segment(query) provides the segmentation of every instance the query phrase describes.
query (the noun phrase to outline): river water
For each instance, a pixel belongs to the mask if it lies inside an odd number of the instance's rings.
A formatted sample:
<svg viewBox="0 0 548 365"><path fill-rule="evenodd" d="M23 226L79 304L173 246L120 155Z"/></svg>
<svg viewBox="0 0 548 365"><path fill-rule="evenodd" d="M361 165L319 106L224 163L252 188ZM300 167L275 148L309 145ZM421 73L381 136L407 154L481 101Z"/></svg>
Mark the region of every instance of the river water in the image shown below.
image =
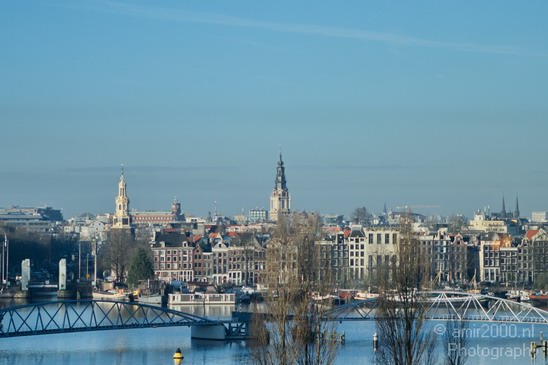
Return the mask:
<svg viewBox="0 0 548 365"><path fill-rule="evenodd" d="M183 327L135 329L59 334L0 339L0 365L52 364L103 365L107 364L126 365L173 365L172 355L177 348L181 349L184 355L183 364L214 364L218 365L231 364L251 364L248 348L244 341L231 343L190 340L190 328ZM470 323L466 330L468 342L464 348L458 348L457 344L443 344L442 336L446 329L444 322L430 322L427 330L435 333L440 340L437 349L438 363L442 364L447 351L458 351L468 353L468 365L507 364L548 364L540 350L536 359L531 359L529 352L529 342L539 340L540 332L544 331L548 338L548 326L495 323ZM338 324L337 332L345 334L346 341L339 350L336 363L345 365L354 364L374 364L374 353L372 345L372 339L375 328L374 322L344 322ZM213 318L228 317L233 308L228 306L205 308L205 314ZM192 311L198 315L204 315L204 308L197 307Z"/></svg>

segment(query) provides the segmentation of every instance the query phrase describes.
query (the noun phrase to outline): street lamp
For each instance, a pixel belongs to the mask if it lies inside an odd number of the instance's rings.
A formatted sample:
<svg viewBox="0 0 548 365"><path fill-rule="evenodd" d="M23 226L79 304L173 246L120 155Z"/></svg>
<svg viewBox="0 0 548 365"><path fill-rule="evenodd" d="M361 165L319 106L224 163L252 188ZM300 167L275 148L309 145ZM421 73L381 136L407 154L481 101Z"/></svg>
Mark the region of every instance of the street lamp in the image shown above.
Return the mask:
<svg viewBox="0 0 548 365"><path fill-rule="evenodd" d="M2 245L1 256L1 262L2 266L1 277L2 284L7 286L9 279L9 242L7 237L7 233L4 229L0 228L0 229L4 234L4 241Z"/></svg>

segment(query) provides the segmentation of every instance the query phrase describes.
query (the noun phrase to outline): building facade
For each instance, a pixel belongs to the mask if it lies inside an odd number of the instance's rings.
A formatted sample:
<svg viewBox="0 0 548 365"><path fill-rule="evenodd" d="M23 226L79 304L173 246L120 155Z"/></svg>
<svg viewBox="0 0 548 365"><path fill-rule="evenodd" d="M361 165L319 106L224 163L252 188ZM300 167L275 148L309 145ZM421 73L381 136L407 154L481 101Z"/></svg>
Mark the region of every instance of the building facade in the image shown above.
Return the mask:
<svg viewBox="0 0 548 365"><path fill-rule="evenodd" d="M318 276L321 281L328 280L339 287L345 287L350 277L349 274L349 250L348 252L349 245L345 241L344 232L338 232L327 239L315 242L316 247L319 251L319 271Z"/></svg>
<svg viewBox="0 0 548 365"><path fill-rule="evenodd" d="M264 209L262 209L256 208L258 209L253 209L249 210L249 212L248 219L250 223L260 223L268 221L269 218L268 211Z"/></svg>

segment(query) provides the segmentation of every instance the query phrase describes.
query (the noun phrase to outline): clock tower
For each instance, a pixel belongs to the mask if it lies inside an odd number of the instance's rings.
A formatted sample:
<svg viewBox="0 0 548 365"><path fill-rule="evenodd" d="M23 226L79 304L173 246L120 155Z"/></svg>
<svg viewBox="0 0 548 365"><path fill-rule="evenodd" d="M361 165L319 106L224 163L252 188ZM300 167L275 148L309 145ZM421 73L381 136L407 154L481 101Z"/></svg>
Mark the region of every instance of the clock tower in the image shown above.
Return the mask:
<svg viewBox="0 0 548 365"><path fill-rule="evenodd" d="M115 200L115 204L116 204L112 228L121 229L131 229L131 220L129 212L129 199L127 195L126 184L123 165L122 164L121 170L121 174L120 179L118 185L118 194Z"/></svg>
<svg viewBox="0 0 548 365"><path fill-rule="evenodd" d="M275 182L275 186L272 192L270 199L270 209L269 214L270 220L274 221L274 222L278 221L280 215L289 214L291 210L291 198L289 192L287 188L284 163L282 159L282 155L280 152L280 158L277 167L277 172Z"/></svg>

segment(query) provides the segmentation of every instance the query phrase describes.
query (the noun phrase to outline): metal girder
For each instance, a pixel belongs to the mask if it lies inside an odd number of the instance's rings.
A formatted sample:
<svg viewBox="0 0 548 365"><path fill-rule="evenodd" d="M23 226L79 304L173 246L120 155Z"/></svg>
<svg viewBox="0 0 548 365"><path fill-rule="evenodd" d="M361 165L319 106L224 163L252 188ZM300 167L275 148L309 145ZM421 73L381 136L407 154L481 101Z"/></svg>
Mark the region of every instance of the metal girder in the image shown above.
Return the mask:
<svg viewBox="0 0 548 365"><path fill-rule="evenodd" d="M365 300L361 300L353 301L349 303L343 305L337 306L330 310L325 312L322 317L325 320L350 321L355 320L374 320L374 308L375 310L379 302L375 299L367 299Z"/></svg>
<svg viewBox="0 0 548 365"><path fill-rule="evenodd" d="M524 303L520 303L496 297L463 292L439 291L419 292L421 305L429 306L425 317L430 320L457 320L487 322L529 323L548 324L548 311L543 310ZM374 299L355 301L336 307L324 314L323 318L326 320L347 321L374 320L378 301Z"/></svg>
<svg viewBox="0 0 548 365"><path fill-rule="evenodd" d="M95 300L74 300L72 301L58 301L23 305L0 309L0 337L8 337L57 333L114 329L206 325L218 324L219 322L182 312L145 304L117 301Z"/></svg>

